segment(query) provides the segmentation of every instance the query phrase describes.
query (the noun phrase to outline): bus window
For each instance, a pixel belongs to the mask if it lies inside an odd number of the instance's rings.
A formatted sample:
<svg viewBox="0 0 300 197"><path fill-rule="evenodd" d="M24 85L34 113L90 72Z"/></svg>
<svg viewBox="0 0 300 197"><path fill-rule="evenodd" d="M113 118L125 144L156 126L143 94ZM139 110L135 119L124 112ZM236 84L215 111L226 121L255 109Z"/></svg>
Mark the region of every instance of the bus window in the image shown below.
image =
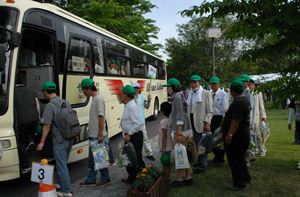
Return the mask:
<svg viewBox="0 0 300 197"><path fill-rule="evenodd" d="M104 72L104 66L103 59L103 55L100 55L97 46L94 46L94 59L95 65L94 65L96 75L97 74L103 74Z"/></svg>
<svg viewBox="0 0 300 197"><path fill-rule="evenodd" d="M107 54L106 58L107 72L108 74L119 75L129 75L129 63L127 59L123 57L111 54Z"/></svg>
<svg viewBox="0 0 300 197"><path fill-rule="evenodd" d="M89 74L91 71L91 48L89 42L86 41L82 39L76 38L72 38L70 42L70 45L68 57L68 71L71 72L78 72L85 73Z"/></svg>
<svg viewBox="0 0 300 197"><path fill-rule="evenodd" d="M144 63L140 63L136 61L132 60L131 63L132 70L133 72L133 76L136 77L146 77L147 71L146 73L147 67Z"/></svg>
<svg viewBox="0 0 300 197"><path fill-rule="evenodd" d="M162 61L158 61L157 70L157 77L160 79L165 79L165 73L166 75L165 70L165 66Z"/></svg>

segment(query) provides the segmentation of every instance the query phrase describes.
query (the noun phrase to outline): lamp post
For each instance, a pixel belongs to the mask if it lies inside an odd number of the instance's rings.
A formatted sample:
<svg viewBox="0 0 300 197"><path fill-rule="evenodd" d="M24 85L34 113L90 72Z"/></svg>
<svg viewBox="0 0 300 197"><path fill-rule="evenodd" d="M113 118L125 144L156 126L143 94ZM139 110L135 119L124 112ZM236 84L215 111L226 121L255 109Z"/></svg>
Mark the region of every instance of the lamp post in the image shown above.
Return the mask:
<svg viewBox="0 0 300 197"><path fill-rule="evenodd" d="M212 75L215 75L215 53L214 40L218 38L220 38L221 34L221 29L219 28L209 28L208 31L208 38L211 38L212 40Z"/></svg>

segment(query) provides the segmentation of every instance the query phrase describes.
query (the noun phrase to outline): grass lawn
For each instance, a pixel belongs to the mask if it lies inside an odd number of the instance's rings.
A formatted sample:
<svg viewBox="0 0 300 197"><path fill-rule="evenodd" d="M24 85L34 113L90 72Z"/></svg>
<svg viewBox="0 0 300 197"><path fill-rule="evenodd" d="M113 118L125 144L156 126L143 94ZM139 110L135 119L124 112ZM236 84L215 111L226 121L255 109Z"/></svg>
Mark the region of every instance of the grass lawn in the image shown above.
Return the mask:
<svg viewBox="0 0 300 197"><path fill-rule="evenodd" d="M214 196L218 197L225 196L276 196L280 197L285 196L300 196L300 170L296 170L296 164L300 159L300 145L292 145L294 132L287 129L288 110L274 109L267 112L271 135L266 145L267 151L267 157L257 157L257 159L249 169L250 174L252 178L251 182L245 191L229 191L225 189L225 186L232 183L230 169L228 164L226 161L224 166L215 166L214 164L210 164L207 171L193 176L194 185L177 188L170 188L168 195L170 197L193 197ZM212 154L209 154L209 160L212 160ZM295 126L293 123L293 130Z"/></svg>

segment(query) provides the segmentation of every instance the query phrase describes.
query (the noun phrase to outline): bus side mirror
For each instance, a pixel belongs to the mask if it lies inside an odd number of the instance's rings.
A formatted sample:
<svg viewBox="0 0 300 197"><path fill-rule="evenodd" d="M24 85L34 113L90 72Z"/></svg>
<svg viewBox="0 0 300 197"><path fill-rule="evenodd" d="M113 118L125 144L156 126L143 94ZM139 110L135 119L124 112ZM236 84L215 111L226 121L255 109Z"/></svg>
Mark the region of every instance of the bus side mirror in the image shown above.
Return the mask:
<svg viewBox="0 0 300 197"><path fill-rule="evenodd" d="M0 72L4 71L6 60L6 55L5 57L6 49L5 45L0 45Z"/></svg>

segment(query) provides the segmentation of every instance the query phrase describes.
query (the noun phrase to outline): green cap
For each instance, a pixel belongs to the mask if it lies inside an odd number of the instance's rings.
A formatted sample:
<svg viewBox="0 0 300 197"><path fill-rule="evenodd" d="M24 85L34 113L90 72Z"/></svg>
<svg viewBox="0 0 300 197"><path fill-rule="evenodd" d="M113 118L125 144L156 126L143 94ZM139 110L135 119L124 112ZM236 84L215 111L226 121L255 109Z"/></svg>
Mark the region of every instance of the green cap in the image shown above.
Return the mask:
<svg viewBox="0 0 300 197"><path fill-rule="evenodd" d="M241 78L242 82L249 82L251 78L246 74L242 74L244 75L241 75L240 80Z"/></svg>
<svg viewBox="0 0 300 197"><path fill-rule="evenodd" d="M92 87L94 85L94 81L90 78L86 78L82 80L80 86L81 88Z"/></svg>
<svg viewBox="0 0 300 197"><path fill-rule="evenodd" d="M249 81L251 82L249 83L255 83L255 82L251 77Z"/></svg>
<svg viewBox="0 0 300 197"><path fill-rule="evenodd" d="M209 83L213 83L218 84L220 83L220 79L216 76L212 76L210 79Z"/></svg>
<svg viewBox="0 0 300 197"><path fill-rule="evenodd" d="M243 87L243 83L240 78L239 78L232 80L230 84L230 87L237 86Z"/></svg>
<svg viewBox="0 0 300 197"><path fill-rule="evenodd" d="M202 78L198 75L192 75L190 79L190 81L200 81L201 79Z"/></svg>
<svg viewBox="0 0 300 197"><path fill-rule="evenodd" d="M164 166L170 166L171 162L170 153L164 153L166 154L162 154L160 158L161 164Z"/></svg>
<svg viewBox="0 0 300 197"><path fill-rule="evenodd" d="M135 93L135 92L134 88L130 85L126 85L125 87L121 88L118 89L125 93L129 95L134 95Z"/></svg>
<svg viewBox="0 0 300 197"><path fill-rule="evenodd" d="M174 78L170 78L167 82L168 83L162 86L165 87L169 87L173 85L181 86L180 85L180 83L178 79Z"/></svg>
<svg viewBox="0 0 300 197"><path fill-rule="evenodd" d="M56 90L56 84L52 81L49 81L45 82L42 86L42 90Z"/></svg>

